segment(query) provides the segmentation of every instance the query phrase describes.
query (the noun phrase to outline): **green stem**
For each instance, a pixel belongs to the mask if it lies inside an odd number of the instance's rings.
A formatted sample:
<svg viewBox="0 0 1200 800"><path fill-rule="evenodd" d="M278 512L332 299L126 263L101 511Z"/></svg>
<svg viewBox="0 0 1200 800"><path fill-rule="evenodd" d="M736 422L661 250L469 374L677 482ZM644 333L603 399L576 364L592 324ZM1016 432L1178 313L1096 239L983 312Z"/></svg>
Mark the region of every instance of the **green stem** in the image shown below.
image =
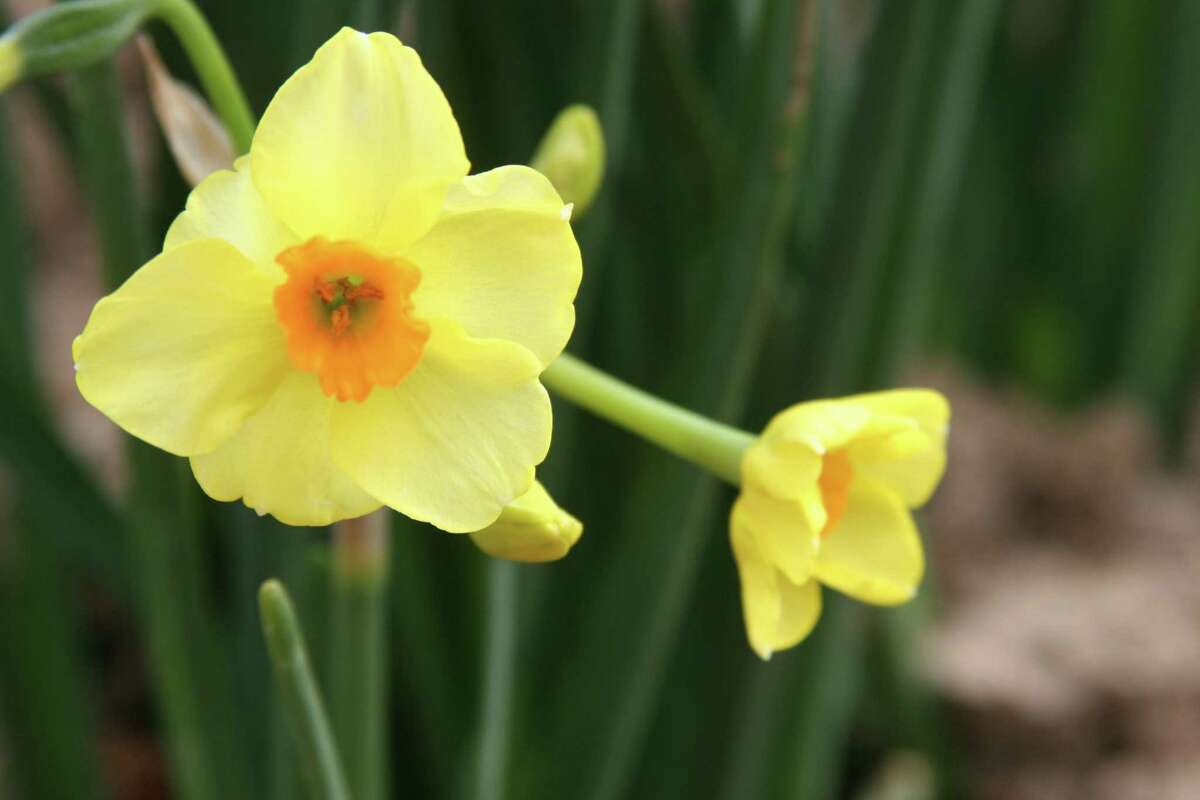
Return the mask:
<svg viewBox="0 0 1200 800"><path fill-rule="evenodd" d="M319 800L348 800L351 795L329 723L311 667L301 631L290 599L283 585L275 580L267 580L260 589L259 602L263 631L273 665L281 699L291 718L292 730L311 795Z"/></svg>
<svg viewBox="0 0 1200 800"><path fill-rule="evenodd" d="M489 590L486 661L483 679L483 698L475 796L479 800L500 800L505 794L516 658L518 577L516 564L491 558L488 567Z"/></svg>
<svg viewBox="0 0 1200 800"><path fill-rule="evenodd" d="M670 403L616 379L565 352L542 373L543 383L566 399L686 460L704 468L733 485L739 485L742 454L755 438L750 434Z"/></svg>
<svg viewBox="0 0 1200 800"><path fill-rule="evenodd" d="M333 624L330 634L330 689L332 717L337 740L341 744L349 785L356 800L380 800L385 794L386 721L388 704L386 626L389 533L387 512L382 510L363 517L341 521L333 527Z"/></svg>
<svg viewBox="0 0 1200 800"><path fill-rule="evenodd" d="M256 125L255 117L224 51L204 17L189 0L148 0L152 5L155 15L167 25L181 42L199 77L214 109L225 125L239 153L248 153Z"/></svg>

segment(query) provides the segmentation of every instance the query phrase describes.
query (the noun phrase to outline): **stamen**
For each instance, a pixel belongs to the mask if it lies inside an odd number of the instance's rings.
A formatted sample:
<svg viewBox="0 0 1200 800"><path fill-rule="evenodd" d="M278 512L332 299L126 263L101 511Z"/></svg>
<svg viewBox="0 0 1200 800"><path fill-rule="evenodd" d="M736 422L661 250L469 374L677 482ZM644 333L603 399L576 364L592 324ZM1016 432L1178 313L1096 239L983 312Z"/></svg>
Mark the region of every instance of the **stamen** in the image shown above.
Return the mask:
<svg viewBox="0 0 1200 800"><path fill-rule="evenodd" d="M338 288L336 284L324 281L317 277L314 281L314 290L324 303L329 304L335 300Z"/></svg>
<svg viewBox="0 0 1200 800"><path fill-rule="evenodd" d="M361 284L347 288L344 293L344 297L349 303L360 299L372 299L381 300L385 298L382 290L368 283Z"/></svg>
<svg viewBox="0 0 1200 800"><path fill-rule="evenodd" d="M332 331L335 336L344 333L351 323L350 306L345 303L336 308L331 314L330 318Z"/></svg>

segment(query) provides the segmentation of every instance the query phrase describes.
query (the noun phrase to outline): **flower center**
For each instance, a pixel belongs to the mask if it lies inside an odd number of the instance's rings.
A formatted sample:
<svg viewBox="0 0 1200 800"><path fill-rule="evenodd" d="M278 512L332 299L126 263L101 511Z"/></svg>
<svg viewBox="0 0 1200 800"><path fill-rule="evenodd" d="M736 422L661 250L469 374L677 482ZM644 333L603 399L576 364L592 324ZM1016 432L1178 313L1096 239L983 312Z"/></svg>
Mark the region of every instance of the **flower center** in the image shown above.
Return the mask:
<svg viewBox="0 0 1200 800"><path fill-rule="evenodd" d="M822 470L818 481L823 503L827 513L827 521L820 533L821 537L829 535L841 520L847 507L850 487L854 477L854 468L845 452L838 450L825 455L822 465Z"/></svg>
<svg viewBox="0 0 1200 800"><path fill-rule="evenodd" d="M422 278L419 268L403 259L379 257L357 243L346 241L333 242L318 237L282 251L275 257L289 278L275 290L274 303L277 317L286 335L289 357L297 368L317 374L323 392L340 400L364 401L374 386L391 387L400 383L418 364L429 336L429 325L413 316L411 296Z"/></svg>

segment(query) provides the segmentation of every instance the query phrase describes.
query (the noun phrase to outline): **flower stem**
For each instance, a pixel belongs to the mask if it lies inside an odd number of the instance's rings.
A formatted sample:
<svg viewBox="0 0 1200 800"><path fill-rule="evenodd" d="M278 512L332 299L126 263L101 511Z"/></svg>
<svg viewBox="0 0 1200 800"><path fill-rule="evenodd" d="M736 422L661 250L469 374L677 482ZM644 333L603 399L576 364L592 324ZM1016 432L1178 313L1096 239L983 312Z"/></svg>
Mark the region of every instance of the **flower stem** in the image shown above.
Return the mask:
<svg viewBox="0 0 1200 800"><path fill-rule="evenodd" d="M350 795L346 779L329 723L311 667L301 631L290 599L283 585L275 580L267 580L260 589L259 602L264 636L268 647L282 701L291 718L294 737L300 753L300 760L312 797L324 800L348 800Z"/></svg>
<svg viewBox="0 0 1200 800"><path fill-rule="evenodd" d="M670 403L616 379L565 352L542 373L542 382L558 394L599 416L707 470L733 485L740 485L740 466L743 453L753 440L752 435Z"/></svg>
<svg viewBox="0 0 1200 800"><path fill-rule="evenodd" d="M224 51L209 25L197 8L188 0L149 0L156 16L164 22L181 42L215 110L227 129L238 153L248 153L256 124L255 117Z"/></svg>
<svg viewBox="0 0 1200 800"><path fill-rule="evenodd" d="M483 680L483 700L476 779L475 799L480 800L501 800L506 794L506 769L508 760L516 657L518 576L516 564L496 559L488 559L488 604L487 639Z"/></svg>
<svg viewBox="0 0 1200 800"><path fill-rule="evenodd" d="M381 510L366 516L337 523L333 528L333 624L330 634L330 692L332 717L337 740L341 745L349 783L355 800L380 800L385 794L386 713L388 708L386 623L389 536L387 511Z"/></svg>

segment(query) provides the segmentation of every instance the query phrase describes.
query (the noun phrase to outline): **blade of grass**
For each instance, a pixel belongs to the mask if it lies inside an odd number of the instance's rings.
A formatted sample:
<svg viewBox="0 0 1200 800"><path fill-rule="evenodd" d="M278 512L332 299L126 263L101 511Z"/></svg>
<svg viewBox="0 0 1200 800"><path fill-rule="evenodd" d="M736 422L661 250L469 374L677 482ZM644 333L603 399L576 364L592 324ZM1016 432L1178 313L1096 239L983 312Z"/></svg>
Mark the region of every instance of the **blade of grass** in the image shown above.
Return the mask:
<svg viewBox="0 0 1200 800"><path fill-rule="evenodd" d="M247 781L229 683L207 604L202 553L194 505L195 491L185 462L132 440L128 447L132 488L128 505L129 535L128 539L142 625L164 723L173 772L180 795L189 800L248 796ZM109 285L118 286L150 253L123 125L123 105L112 64L101 64L74 75L72 98L81 165Z"/></svg>
<svg viewBox="0 0 1200 800"><path fill-rule="evenodd" d="M389 572L389 513L386 509L355 519L345 520L333 526L333 571L332 582L333 616L329 639L330 698L334 733L339 744L351 794L358 800L381 800L386 794L387 711L389 706L389 673L386 642Z"/></svg>
<svg viewBox="0 0 1200 800"><path fill-rule="evenodd" d="M883 274L886 244L895 229L905 160L916 122L916 99L924 72L922 55L935 26L935 3L904 5L884 4L869 46L864 87L842 155L845 160L831 200L818 194L802 199L803 219L797 231L802 249L811 248L808 238L818 227L832 232L818 251L824 254L814 292L826 305L813 305L813 328L800 340L819 340L828 345L809 352L810 374L799 379L818 395L841 394L858 388L858 381L877 379L869 374L865 331L872 328L875 288ZM735 749L725 787L725 796L825 797L837 793L845 742L857 706L862 677L863 609L826 591L826 608L814 635L795 652L768 664L754 664L749 670ZM794 378L764 389L776 408L804 393ZM760 739L775 743L774 757L764 769L762 754L750 749ZM824 211L831 216L822 225L814 225Z"/></svg>
<svg viewBox="0 0 1200 800"><path fill-rule="evenodd" d="M1200 226L1194 223L1200 216L1200 149L1194 145L1200 136L1200 103L1194 102L1200 85L1200 49L1195 45L1200 34L1200 4L1184 0L1172 4L1168 10L1166 72L1163 78L1163 92L1156 105L1159 114L1157 154L1148 200L1148 228L1144 237L1132 311L1127 326L1121 380L1123 388L1146 405L1169 431L1179 425L1188 356L1197 332L1196 318L1200 315Z"/></svg>
<svg viewBox="0 0 1200 800"><path fill-rule="evenodd" d="M0 574L0 649L5 653L0 662L0 698L6 710L6 719L16 733L10 754L15 774L27 797L64 797L99 800L108 794L100 769L84 662L70 581L49 531L23 503L8 528L11 550L6 548L6 574Z"/></svg>
<svg viewBox="0 0 1200 800"><path fill-rule="evenodd" d="M392 637L398 695L415 709L415 724L421 735L413 744L416 758L425 765L434 785L447 786L459 772L460 742L467 734L467 705L459 680L468 680L454 668L458 660L452 652L451 638L440 629L442 603L437 597L436 577L433 573L431 548L437 544L428 530L400 515L393 515L393 592Z"/></svg>
<svg viewBox="0 0 1200 800"><path fill-rule="evenodd" d="M1003 4L1001 0L969 0L961 4L948 58L944 70L944 83L916 195L916 205L908 235L908 245L898 267L895 284L897 289L887 330L881 338L882 348L880 378L884 381L895 379L903 370L925 338L935 286L944 266L944 250L952 213L962 179L967 148L987 62L994 42Z"/></svg>
<svg viewBox="0 0 1200 800"><path fill-rule="evenodd" d="M912 4L881 4L867 79L876 83L865 90L845 153L846 165L833 207L821 256L819 281L814 290L824 299L814 315L812 334L819 332L824 346L811 351L815 391L821 395L850 392L880 379L868 374L872 360L871 344L879 329L873 320L877 290L886 275L888 247L897 231L903 182L917 127L920 94L939 6L935 1Z"/></svg>
<svg viewBox="0 0 1200 800"><path fill-rule="evenodd" d="M91 571L117 598L128 598L125 565L120 558L119 544L124 534L117 512L76 458L65 446L42 412L29 335L29 326L24 299L28 296L29 234L20 204L20 186L7 145L7 120L0 114L0 192L0 252L7 254L0 261L0 279L12 299L0 322L0 395L6 398L5 414L0 414L0 460L9 467L24 503L42 520L66 559Z"/></svg>
<svg viewBox="0 0 1200 800"><path fill-rule="evenodd" d="M259 596L263 633L273 665L278 691L292 722L291 727L310 795L315 800L348 800L351 796L331 728L309 660L303 636L290 599L282 584L274 580L263 583Z"/></svg>
<svg viewBox="0 0 1200 800"><path fill-rule="evenodd" d="M36 420L35 430L49 439L50 460L39 451L31 460L52 466L48 472L32 475L25 470L27 457L14 463L19 490L8 527L11 538L0 571L0 647L0 698L8 710L8 721L22 734L14 739L15 759L27 796L97 798L107 796L94 746L96 739L77 628L71 581L74 572L64 565L63 544L107 535L109 545L117 538L116 521L92 483L73 470L76 466L34 410L39 397L32 354L27 306L30 257L19 183L9 156L7 119L0 109L0 253L0 282L8 289L9 301L0 324L0 371L5 377L6 418L17 416L15 427L4 426L5 440L20 439L16 450L48 442L31 442L24 424ZM88 528L88 514L81 514L74 533L64 536L56 531L64 516L52 512L65 502L72 504L78 494L71 488L89 493L97 500L100 531ZM55 456L61 456L67 474L60 477L55 470ZM9 409L18 402L25 413L13 416ZM70 488L59 491L60 480Z"/></svg>
<svg viewBox="0 0 1200 800"><path fill-rule="evenodd" d="M548 778L547 796L581 795L600 800L626 795L656 706L656 696L690 596L720 494L717 483L687 470L675 470L641 477L631 492L628 525L647 534L628 538L615 561L625 566L603 585L594 605L596 616L585 619L581 640L550 724L552 742L568 753L590 752L590 758L582 763L563 758L565 770ZM690 342L695 351L680 355L673 385L687 387L684 405L724 419L738 419L745 406L751 376L780 264L779 242L787 226L797 150L803 134L803 108L785 103L804 69L793 71L793 47L799 19L808 19L790 2L776 2L765 12L741 114L742 202L719 236L719 269L704 288L709 302L719 298L703 334ZM664 509L684 507L684 517L673 525L663 518ZM692 373L699 353L709 367L699 377ZM625 656L614 666L605 655L621 651Z"/></svg>
<svg viewBox="0 0 1200 800"><path fill-rule="evenodd" d="M332 557L326 540L328 529L318 529L314 538L305 541L284 563L279 565L281 581L292 588L289 595L299 616L311 621L306 627L304 638L308 647L309 663L317 685L328 685L329 667L326 663L329 649L332 597ZM291 713L277 692L271 692L273 697L271 721L271 764L268 778L272 799L277 800L293 800L304 791L304 769L292 731ZM288 535L296 535L297 530L273 522ZM269 654L262 652L261 629L257 642L260 654L269 661ZM261 620L258 610L257 593L253 593L257 619L261 628Z"/></svg>
<svg viewBox="0 0 1200 800"><path fill-rule="evenodd" d="M488 591L487 606L487 624L484 668L474 797L478 800L502 800L507 794L507 775L512 723L517 649L518 565L497 559L490 559L487 568Z"/></svg>
<svg viewBox="0 0 1200 800"><path fill-rule="evenodd" d="M945 274L944 254L953 206L958 197L970 135L983 82L985 67L994 44L1003 5L1001 0L970 0L958 6L948 55L939 68L942 76L940 96L916 192L916 204L908 234L908 245L898 265L890 306L887 313L877 376L884 385L899 378L924 342L932 311L936 285ZM881 694L890 713L887 723L889 741L893 747L920 747L945 775L942 783L950 783L957 760L946 751L953 746L942 725L935 698L919 674L913 657L918 637L931 617L931 601L927 592L912 603L878 614L878 653L883 673L872 687Z"/></svg>

